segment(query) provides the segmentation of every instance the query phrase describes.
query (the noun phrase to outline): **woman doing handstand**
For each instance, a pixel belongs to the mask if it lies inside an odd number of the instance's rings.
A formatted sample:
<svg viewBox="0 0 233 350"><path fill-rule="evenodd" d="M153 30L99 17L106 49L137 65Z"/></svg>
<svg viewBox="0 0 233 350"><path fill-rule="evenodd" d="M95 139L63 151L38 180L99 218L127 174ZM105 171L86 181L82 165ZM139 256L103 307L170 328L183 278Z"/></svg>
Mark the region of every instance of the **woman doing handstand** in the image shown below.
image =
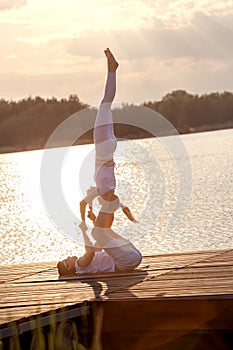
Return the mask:
<svg viewBox="0 0 233 350"><path fill-rule="evenodd" d="M99 107L94 128L94 138L96 154L95 177L96 187L92 187L87 191L87 195L80 203L81 219L85 228L85 212L87 204L89 205L89 217L95 222L95 226L106 228L110 228L114 218L114 213L120 206L124 213L131 221L136 222L129 208L120 203L118 198L115 193L116 183L114 169L115 164L113 158L113 156L117 146L117 142L114 134L112 113L111 108L116 92L116 71L118 67L118 64L110 50L106 48L105 53L107 58L108 70L104 96ZM101 207L99 214L96 218L92 211L92 200L99 195L99 200Z"/></svg>

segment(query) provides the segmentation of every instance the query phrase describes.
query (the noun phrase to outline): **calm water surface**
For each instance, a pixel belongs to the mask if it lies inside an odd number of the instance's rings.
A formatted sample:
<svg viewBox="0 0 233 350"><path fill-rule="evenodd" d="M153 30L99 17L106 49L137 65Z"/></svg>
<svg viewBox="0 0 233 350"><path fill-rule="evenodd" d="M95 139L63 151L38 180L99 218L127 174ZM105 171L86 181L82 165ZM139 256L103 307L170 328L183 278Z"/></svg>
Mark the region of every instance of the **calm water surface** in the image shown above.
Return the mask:
<svg viewBox="0 0 233 350"><path fill-rule="evenodd" d="M233 242L233 129L180 136L187 153L183 152L174 156L172 146L168 150L161 139L151 139L119 142L116 157L117 190L122 202L129 205L140 224L129 223L120 210L117 211L114 229L126 237L130 238L144 254L150 254L174 252L214 249L232 248ZM94 152L93 145L73 146L67 154L62 167L61 185L67 205L76 218L72 220L61 210L55 210L58 204L54 192L54 213L48 212L41 195L40 175L43 150L7 154L0 155L0 177L1 183L0 204L0 226L1 248L0 264L7 264L37 261L55 261L71 254L81 254L83 250L82 238L78 226L79 221L78 204L85 191L93 182L93 172ZM178 218L179 222L168 227L174 217ZM179 167L187 176L179 177ZM58 222L63 222L66 229L59 227ZM177 200L180 201L181 206L176 208ZM50 150L59 153L62 149ZM98 211L98 202L94 208Z"/></svg>

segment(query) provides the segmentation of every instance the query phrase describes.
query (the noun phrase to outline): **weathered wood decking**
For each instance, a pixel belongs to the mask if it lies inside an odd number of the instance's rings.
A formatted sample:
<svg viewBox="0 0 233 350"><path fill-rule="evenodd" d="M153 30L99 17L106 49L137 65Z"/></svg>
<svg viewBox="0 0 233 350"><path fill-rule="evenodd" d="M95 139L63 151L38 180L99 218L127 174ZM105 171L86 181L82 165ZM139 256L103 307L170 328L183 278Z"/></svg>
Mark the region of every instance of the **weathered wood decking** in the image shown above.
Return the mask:
<svg viewBox="0 0 233 350"><path fill-rule="evenodd" d="M85 301L96 302L104 307L104 317L103 330L107 333L112 334L117 331L123 334L143 329L148 333L153 333L157 330L164 330L206 328L209 321L213 320L211 327L229 329L233 328L232 318L228 317L233 311L233 249L226 250L170 254L151 256L144 256L141 266L131 273L117 273L91 276L73 277L59 280L55 263L41 263L22 265L0 266L0 329L6 329L6 325L13 321L21 322L29 317L53 310L58 310L71 305L76 306L81 304ZM118 321L121 314L122 320ZM138 324L139 314L141 319Z"/></svg>

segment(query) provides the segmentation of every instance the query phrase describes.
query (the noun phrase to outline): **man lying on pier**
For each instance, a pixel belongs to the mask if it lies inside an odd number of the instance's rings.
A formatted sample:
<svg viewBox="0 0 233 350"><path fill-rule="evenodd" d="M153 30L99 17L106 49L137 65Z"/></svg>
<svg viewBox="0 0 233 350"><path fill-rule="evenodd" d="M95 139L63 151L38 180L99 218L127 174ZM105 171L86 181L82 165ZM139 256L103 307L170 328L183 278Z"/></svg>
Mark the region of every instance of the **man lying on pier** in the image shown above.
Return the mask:
<svg viewBox="0 0 233 350"><path fill-rule="evenodd" d="M59 275L92 274L99 273L127 271L133 270L135 268L141 263L142 257L140 252L129 240L125 239L119 235L110 228L105 228L94 226L92 231L92 235L96 243L93 245L86 232L88 228L83 220L80 225L85 243L85 252L83 256L79 257L75 256L69 257L61 261L57 265ZM89 214L89 217L92 217L94 223L93 214Z"/></svg>

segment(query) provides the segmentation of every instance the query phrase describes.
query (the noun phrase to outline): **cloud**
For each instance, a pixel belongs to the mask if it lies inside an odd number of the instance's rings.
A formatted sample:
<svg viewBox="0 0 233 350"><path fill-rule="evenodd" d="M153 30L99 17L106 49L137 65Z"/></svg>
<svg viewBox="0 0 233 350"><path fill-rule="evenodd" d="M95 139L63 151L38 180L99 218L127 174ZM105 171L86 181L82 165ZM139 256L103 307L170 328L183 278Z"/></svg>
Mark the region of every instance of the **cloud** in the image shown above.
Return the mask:
<svg viewBox="0 0 233 350"><path fill-rule="evenodd" d="M154 13L154 18L161 18L168 28L172 28L188 24L195 13L201 12L207 15L216 16L224 15L228 14L232 14L233 6L232 0L227 1L215 0L197 0L199 1L191 0L172 0L174 1L166 0L157 0L156 3L157 7ZM155 8L155 4L151 1L146 1L151 7Z"/></svg>
<svg viewBox="0 0 233 350"><path fill-rule="evenodd" d="M58 98L67 97L71 94L77 94L81 101L97 104L102 94L104 82L104 71L101 75L99 72L92 72L84 69L82 72L70 73L54 73L42 74L30 73L32 74L10 72L8 73L0 72L0 94L1 98L10 99L20 99L29 96L33 96L50 97L55 96Z"/></svg>
<svg viewBox="0 0 233 350"><path fill-rule="evenodd" d="M189 56L198 59L224 59L233 57L232 43L233 29L233 14L221 16L211 16L199 12L194 15L190 24L186 26L177 29L151 28L133 30L89 32L82 36L65 40L63 43L66 47L68 53L75 55L96 57L102 53L102 48L109 46L116 51L121 58L130 60L139 59L145 57L153 57L158 60L172 59Z"/></svg>
<svg viewBox="0 0 233 350"><path fill-rule="evenodd" d="M187 57L185 58L178 58L174 60L169 60L157 62L151 58L142 59L132 63L127 63L123 62L124 69L119 71L119 84L118 99L124 101L141 103L143 101L149 101L160 100L166 93L179 89L183 89L193 94L198 94L207 93L211 91L217 91L232 90L233 86L232 80L233 64L233 59L226 62L215 60L197 60ZM133 66L131 71L132 64Z"/></svg>
<svg viewBox="0 0 233 350"><path fill-rule="evenodd" d="M167 93L177 89L183 89L194 94L200 94L212 91L231 91L233 86L232 83L233 60L229 60L227 64L221 61L201 60L194 60L190 58L183 58L156 63L152 58L145 58L134 62L125 61L121 62L118 78L118 84L116 102L140 103L151 100L152 101L161 99ZM83 69L81 72L65 73L29 74L23 73L0 73L0 96L7 99L16 98L23 98L30 95L35 96L55 96L59 98L68 96L71 94L77 94L82 101L90 104L97 105L101 98L103 93L105 77L105 69L100 69L89 62L89 69Z"/></svg>
<svg viewBox="0 0 233 350"><path fill-rule="evenodd" d="M26 5L27 4L27 0L1 0L0 5L0 11L4 10L8 10L14 8L18 8Z"/></svg>

